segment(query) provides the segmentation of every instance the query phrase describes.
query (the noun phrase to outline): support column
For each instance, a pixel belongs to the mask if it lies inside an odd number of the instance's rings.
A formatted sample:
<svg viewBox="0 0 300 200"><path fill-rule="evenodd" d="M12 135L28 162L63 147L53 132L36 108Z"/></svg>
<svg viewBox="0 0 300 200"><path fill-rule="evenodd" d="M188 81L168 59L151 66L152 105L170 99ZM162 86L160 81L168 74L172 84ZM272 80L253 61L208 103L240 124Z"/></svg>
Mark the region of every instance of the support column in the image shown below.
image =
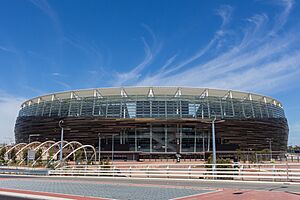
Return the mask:
<svg viewBox="0 0 300 200"><path fill-rule="evenodd" d="M45 115L44 114L45 102L45 100L43 103L41 116Z"/></svg>
<svg viewBox="0 0 300 200"><path fill-rule="evenodd" d="M244 105L244 101L241 102L242 107L242 111L245 118L246 118L246 115Z"/></svg>
<svg viewBox="0 0 300 200"><path fill-rule="evenodd" d="M220 97L220 107L221 117L223 118L224 115L223 110L222 103L222 99ZM225 111L226 113L226 110Z"/></svg>
<svg viewBox="0 0 300 200"><path fill-rule="evenodd" d="M259 103L260 114L261 118L263 118L262 109L262 103Z"/></svg>
<svg viewBox="0 0 300 200"><path fill-rule="evenodd" d="M197 149L195 148L197 148L196 144L197 146L196 141L197 143L197 137L196 139L197 135L196 125L195 128L194 133L195 131L194 138L194 151L195 153Z"/></svg>
<svg viewBox="0 0 300 200"><path fill-rule="evenodd" d="M150 124L150 153L152 153L152 137L153 139L152 132L152 124Z"/></svg>
<svg viewBox="0 0 300 200"><path fill-rule="evenodd" d="M135 133L135 151L136 153L138 148L137 147L137 133L136 128L134 129Z"/></svg>
<svg viewBox="0 0 300 200"><path fill-rule="evenodd" d="M123 144L126 144L126 137L127 139L127 143L128 141L128 135L127 135L125 130L123 130Z"/></svg>
<svg viewBox="0 0 300 200"><path fill-rule="evenodd" d="M204 136L204 132L202 130L202 150L204 154L205 152L205 143Z"/></svg>
<svg viewBox="0 0 300 200"><path fill-rule="evenodd" d="M80 101L80 105L79 116L83 115L82 114L83 101L83 97Z"/></svg>
<svg viewBox="0 0 300 200"><path fill-rule="evenodd" d="M178 152L182 153L182 125L180 125L180 151Z"/></svg>
<svg viewBox="0 0 300 200"><path fill-rule="evenodd" d="M167 101L165 101L165 118L167 119L168 118L167 109Z"/></svg>
<svg viewBox="0 0 300 200"><path fill-rule="evenodd" d="M52 109L53 105L53 101L51 101L51 103L49 111L49 115L47 116L51 117Z"/></svg>
<svg viewBox="0 0 300 200"><path fill-rule="evenodd" d="M122 140L123 132L121 130L119 135L120 143L121 144L123 144L123 138Z"/></svg>
<svg viewBox="0 0 300 200"><path fill-rule="evenodd" d="M106 100L106 105L105 118L107 118L108 110L108 100Z"/></svg>
<svg viewBox="0 0 300 200"><path fill-rule="evenodd" d="M150 101L150 119L152 116L152 101Z"/></svg>
<svg viewBox="0 0 300 200"><path fill-rule="evenodd" d="M95 102L96 104L95 100L96 102L96 97L94 96L93 102L92 113L93 117L95 114ZM100 111L100 108L99 109Z"/></svg>
<svg viewBox="0 0 300 200"><path fill-rule="evenodd" d="M177 124L176 127L175 137L176 145L176 152L177 154L180 153L180 141L179 128L179 124Z"/></svg>
<svg viewBox="0 0 300 200"><path fill-rule="evenodd" d="M61 116L61 112L62 102L60 99L59 103L59 107L58 116Z"/></svg>
<svg viewBox="0 0 300 200"><path fill-rule="evenodd" d="M167 125L165 125L165 152L167 152L168 136L167 138Z"/></svg>
<svg viewBox="0 0 300 200"><path fill-rule="evenodd" d="M182 104L180 99L179 104L179 110L180 118L182 118Z"/></svg>
<svg viewBox="0 0 300 200"><path fill-rule="evenodd" d="M207 141L208 139L208 148L207 150L209 153L210 149L210 135L208 131L207 135L208 135Z"/></svg>
<svg viewBox="0 0 300 200"><path fill-rule="evenodd" d="M68 116L70 116L72 107L72 97L69 101L69 107L68 112Z"/></svg>
<svg viewBox="0 0 300 200"><path fill-rule="evenodd" d="M207 104L208 114L208 118L212 117L211 116L210 111L210 106L208 96L207 99Z"/></svg>
<svg viewBox="0 0 300 200"><path fill-rule="evenodd" d="M235 111L232 98L231 99L231 104L233 116L235 116Z"/></svg>

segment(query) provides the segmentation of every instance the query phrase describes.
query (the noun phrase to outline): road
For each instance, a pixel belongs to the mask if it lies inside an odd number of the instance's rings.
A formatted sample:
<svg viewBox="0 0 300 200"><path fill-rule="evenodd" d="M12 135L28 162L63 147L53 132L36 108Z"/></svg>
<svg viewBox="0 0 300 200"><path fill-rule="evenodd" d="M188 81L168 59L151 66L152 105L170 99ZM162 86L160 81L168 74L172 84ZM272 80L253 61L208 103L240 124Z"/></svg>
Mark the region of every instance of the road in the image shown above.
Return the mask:
<svg viewBox="0 0 300 200"><path fill-rule="evenodd" d="M224 199L273 199L300 199L300 184L286 183L247 182L220 181L192 180L173 180L137 179L100 177L44 177L28 176L0 175L0 196L4 192L16 192L20 194L25 193L35 195L60 198L77 199L118 199L122 200L129 199L161 200L172 199L204 199L208 198L212 200L221 198Z"/></svg>

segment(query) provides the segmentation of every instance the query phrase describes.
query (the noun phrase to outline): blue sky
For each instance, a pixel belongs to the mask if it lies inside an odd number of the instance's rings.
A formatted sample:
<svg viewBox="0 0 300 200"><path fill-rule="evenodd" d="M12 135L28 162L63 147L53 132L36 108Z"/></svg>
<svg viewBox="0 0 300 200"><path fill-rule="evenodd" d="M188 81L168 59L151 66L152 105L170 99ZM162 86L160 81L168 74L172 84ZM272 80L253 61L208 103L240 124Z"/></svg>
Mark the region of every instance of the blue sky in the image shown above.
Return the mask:
<svg viewBox="0 0 300 200"><path fill-rule="evenodd" d="M13 129L19 106L25 99L51 92L85 88L142 85L150 86L161 85L170 85L232 89L259 93L276 98L283 103L289 123L290 131L289 144L300 144L300 36L300 2L289 0L261 1L231 1L153 0L149 1L117 0L102 1L52 0L2 0L0 4L0 125L1 129L0 142L10 142L14 138Z"/></svg>

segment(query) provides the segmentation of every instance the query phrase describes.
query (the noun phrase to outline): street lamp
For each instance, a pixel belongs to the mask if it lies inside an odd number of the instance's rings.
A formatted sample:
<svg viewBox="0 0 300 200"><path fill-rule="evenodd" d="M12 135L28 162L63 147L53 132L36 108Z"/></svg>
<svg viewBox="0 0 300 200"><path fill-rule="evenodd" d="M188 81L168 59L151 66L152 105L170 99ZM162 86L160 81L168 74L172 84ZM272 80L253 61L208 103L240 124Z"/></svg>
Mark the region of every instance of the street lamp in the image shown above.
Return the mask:
<svg viewBox="0 0 300 200"><path fill-rule="evenodd" d="M99 132L98 135L98 155L99 165L101 161L101 136Z"/></svg>
<svg viewBox="0 0 300 200"><path fill-rule="evenodd" d="M216 115L215 115L213 120L212 121L212 132L213 148L213 170L215 170L216 166L216 151L215 136L215 127Z"/></svg>
<svg viewBox="0 0 300 200"><path fill-rule="evenodd" d="M60 151L60 162L62 165L63 151L63 143L64 129L62 125L63 125L64 121L62 120L59 121L59 126L61 129L61 136Z"/></svg>
<svg viewBox="0 0 300 200"><path fill-rule="evenodd" d="M213 110L212 113L214 113L214 117L212 121L207 123L211 123L212 125L212 134L213 150L213 159L212 163L213 165L212 167L213 171L215 171L216 165L216 147L215 132L215 123L220 123L225 122L225 120L221 120L217 121L215 112Z"/></svg>
<svg viewBox="0 0 300 200"><path fill-rule="evenodd" d="M272 161L272 139L270 138L268 138L269 145L270 157Z"/></svg>
<svg viewBox="0 0 300 200"><path fill-rule="evenodd" d="M114 157L114 138L115 134L112 134L112 163L113 165Z"/></svg>
<svg viewBox="0 0 300 200"><path fill-rule="evenodd" d="M112 158L112 163L113 165L114 157L114 139L115 135L119 135L117 134L113 134L111 135L112 137L112 144L111 148L112 148L111 154Z"/></svg>

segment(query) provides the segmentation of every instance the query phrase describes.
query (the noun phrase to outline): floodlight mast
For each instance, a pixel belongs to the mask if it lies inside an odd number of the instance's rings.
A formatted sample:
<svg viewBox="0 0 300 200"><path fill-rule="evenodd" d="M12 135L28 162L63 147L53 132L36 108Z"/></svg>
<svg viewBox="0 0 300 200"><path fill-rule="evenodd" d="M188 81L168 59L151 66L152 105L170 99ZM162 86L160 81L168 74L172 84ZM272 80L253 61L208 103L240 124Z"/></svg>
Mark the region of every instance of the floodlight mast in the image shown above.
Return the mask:
<svg viewBox="0 0 300 200"><path fill-rule="evenodd" d="M63 145L64 131L63 125L64 121L62 120L59 121L59 126L61 129L61 135L60 150L60 164L62 164L63 160Z"/></svg>
<svg viewBox="0 0 300 200"><path fill-rule="evenodd" d="M214 117L211 122L212 126L212 137L213 147L213 151L212 170L215 171L216 167L216 146L215 131L215 123L221 123L226 121L224 120L215 121L217 120L216 115L214 111L211 112L214 113Z"/></svg>
<svg viewBox="0 0 300 200"><path fill-rule="evenodd" d="M212 121L212 135L213 139L212 137L213 143L213 171L215 170L216 166L216 149L215 134L215 127L216 115L215 115L213 120Z"/></svg>
<svg viewBox="0 0 300 200"><path fill-rule="evenodd" d="M101 163L101 135L102 134L98 133L98 158L99 166Z"/></svg>

